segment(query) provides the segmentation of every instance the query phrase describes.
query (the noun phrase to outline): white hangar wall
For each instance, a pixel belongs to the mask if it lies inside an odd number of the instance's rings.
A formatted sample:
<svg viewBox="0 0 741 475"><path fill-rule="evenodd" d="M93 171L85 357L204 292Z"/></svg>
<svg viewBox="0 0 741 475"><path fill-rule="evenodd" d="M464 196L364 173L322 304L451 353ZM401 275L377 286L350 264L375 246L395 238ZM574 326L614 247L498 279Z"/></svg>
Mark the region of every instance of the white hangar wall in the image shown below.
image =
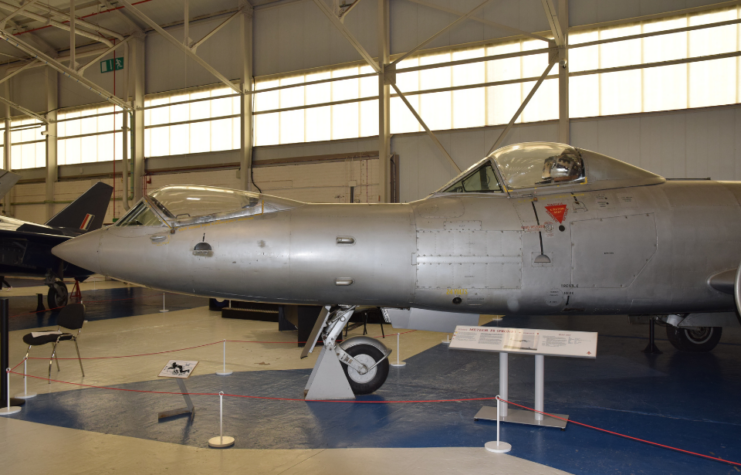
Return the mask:
<svg viewBox="0 0 741 475"><path fill-rule="evenodd" d="M740 179L741 106L734 105L698 109L571 120L572 144L611 155L668 177L710 177L716 179ZM257 78L316 68L323 68L360 60L356 52L310 0L289 0L254 10L253 71ZM452 168L424 133L395 134L391 142L392 152L399 155L401 202L423 198L454 176ZM214 78L155 32L149 32L145 42L146 63L145 80L147 95L216 83ZM180 172L152 174L148 188L174 183L239 186L235 163L239 161L240 150L149 158L148 163ZM706 5L732 5L709 0L569 0L570 26L612 22ZM408 0L390 0L390 47L393 55L410 49L455 19L450 15ZM350 155L378 150L376 137L255 147L254 161L340 154ZM435 132L462 169L482 158L503 128L499 126ZM239 22L233 21L197 50L199 55L228 78L240 79L242 67L238 56ZM529 31L543 31L548 29L540 0L502 0L485 7L482 17ZM10 97L22 105L41 112L46 110L44 69L35 67L9 80ZM363 0L344 22L372 56L378 53L376 1ZM449 47L501 38L510 34L473 21L442 35L428 47ZM20 204L44 201L44 183L19 184L13 191L17 217L38 222L46 221L45 204ZM55 185L56 210L99 180L88 176L92 168L82 164L74 171L81 179L66 179ZM516 124L505 143L557 139L556 121ZM58 87L60 108L100 103L99 96L61 76ZM256 183L270 183L265 190L285 190L281 176L287 167L257 167L254 172ZM353 181L356 165L334 166L329 173L313 167L304 169L303 177L329 175ZM226 19L225 15L191 23L191 37L196 40ZM113 92L114 73L102 74L94 64L84 76ZM481 0L423 0L443 7L466 12ZM225 168L187 173L186 166L206 164ZM116 73L116 92L121 97L126 89L125 75ZM167 28L177 38L183 37L182 25ZM121 199L123 182L116 180L116 196ZM116 201L115 218L124 212L120 201ZM368 190L373 189L373 172L368 172ZM114 218L114 208L111 204L106 221ZM118 49L117 56L125 55L125 48Z"/></svg>

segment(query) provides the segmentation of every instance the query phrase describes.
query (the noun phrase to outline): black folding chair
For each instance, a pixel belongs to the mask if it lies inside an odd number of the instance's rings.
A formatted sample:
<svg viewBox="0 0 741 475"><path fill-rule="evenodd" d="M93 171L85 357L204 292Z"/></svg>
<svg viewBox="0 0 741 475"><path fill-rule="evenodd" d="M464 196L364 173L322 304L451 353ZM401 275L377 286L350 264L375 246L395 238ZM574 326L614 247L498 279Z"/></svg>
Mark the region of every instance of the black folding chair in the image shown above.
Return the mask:
<svg viewBox="0 0 741 475"><path fill-rule="evenodd" d="M26 359L32 347L52 343L53 345L53 350L50 358L48 376L50 384L52 362L56 360L58 371L60 370L58 359L56 355L57 346L61 341L72 340L75 344L83 378L85 375L81 360L77 339L78 338L85 319L85 308L83 304L75 303L62 308L57 318L58 329L63 328L70 330L78 330L78 334L67 333L44 335L33 337L32 332L24 335L23 340L29 347L26 354Z"/></svg>

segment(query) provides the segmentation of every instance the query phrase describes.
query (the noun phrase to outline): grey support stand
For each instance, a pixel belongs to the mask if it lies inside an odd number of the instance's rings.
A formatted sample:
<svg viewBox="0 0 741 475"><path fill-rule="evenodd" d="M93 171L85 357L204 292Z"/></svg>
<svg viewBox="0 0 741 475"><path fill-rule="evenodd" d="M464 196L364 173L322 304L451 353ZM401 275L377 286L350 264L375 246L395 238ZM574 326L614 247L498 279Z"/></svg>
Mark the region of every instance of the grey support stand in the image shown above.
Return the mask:
<svg viewBox="0 0 741 475"><path fill-rule="evenodd" d="M189 394L187 390L183 379L176 379L178 385L180 389L184 399L187 407L183 408L175 409L158 413L158 420L160 420L176 416L183 414L190 414L190 421L192 422L194 418L195 414L195 409Z"/></svg>
<svg viewBox="0 0 741 475"><path fill-rule="evenodd" d="M553 414L561 419L522 409L510 409L506 403L502 402L500 407L501 411L501 421L506 422L564 429L566 428L568 415ZM535 409L544 413L544 355L535 355ZM499 391L501 399L508 400L508 353L500 352L500 360ZM493 407L483 406L474 417L474 420L482 420L497 421L497 409Z"/></svg>
<svg viewBox="0 0 741 475"><path fill-rule="evenodd" d="M327 347L323 347L318 358L305 389L305 400L326 400L355 399L355 396L350 386L339 359L334 351L327 351Z"/></svg>

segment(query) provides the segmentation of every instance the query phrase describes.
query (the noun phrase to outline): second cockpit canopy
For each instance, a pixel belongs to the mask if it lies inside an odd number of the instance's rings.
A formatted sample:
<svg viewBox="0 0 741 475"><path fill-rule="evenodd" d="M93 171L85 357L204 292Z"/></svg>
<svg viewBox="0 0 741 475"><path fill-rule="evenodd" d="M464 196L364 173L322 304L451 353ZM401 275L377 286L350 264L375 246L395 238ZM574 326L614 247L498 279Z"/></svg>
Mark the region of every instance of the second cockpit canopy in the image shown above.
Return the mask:
<svg viewBox="0 0 741 475"><path fill-rule="evenodd" d="M524 189L550 185L561 185L582 183L586 181L584 162L579 151L575 148L564 144L541 142L533 142L502 147L470 168L440 189L439 192L452 193L491 193L512 190ZM494 167L499 171L498 176Z"/></svg>

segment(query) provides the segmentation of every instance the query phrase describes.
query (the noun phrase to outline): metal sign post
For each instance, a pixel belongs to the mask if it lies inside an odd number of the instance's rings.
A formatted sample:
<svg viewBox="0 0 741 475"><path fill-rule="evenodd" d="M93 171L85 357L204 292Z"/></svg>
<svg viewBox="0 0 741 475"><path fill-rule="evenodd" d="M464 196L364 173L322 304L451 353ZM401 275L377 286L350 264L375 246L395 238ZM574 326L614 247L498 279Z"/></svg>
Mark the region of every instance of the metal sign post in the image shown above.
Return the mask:
<svg viewBox="0 0 741 475"><path fill-rule="evenodd" d="M544 415L544 355L589 358L596 358L597 333L554 330L525 329L494 327L474 327L458 326L451 342L450 348L478 351L499 352L499 391L501 399L508 400L508 354L513 353L533 355L535 359L534 404L536 412L525 410L508 408L506 402L498 402L497 408L483 406L474 417L474 420L482 420L499 421L565 429L569 415L556 414L552 417Z"/></svg>

